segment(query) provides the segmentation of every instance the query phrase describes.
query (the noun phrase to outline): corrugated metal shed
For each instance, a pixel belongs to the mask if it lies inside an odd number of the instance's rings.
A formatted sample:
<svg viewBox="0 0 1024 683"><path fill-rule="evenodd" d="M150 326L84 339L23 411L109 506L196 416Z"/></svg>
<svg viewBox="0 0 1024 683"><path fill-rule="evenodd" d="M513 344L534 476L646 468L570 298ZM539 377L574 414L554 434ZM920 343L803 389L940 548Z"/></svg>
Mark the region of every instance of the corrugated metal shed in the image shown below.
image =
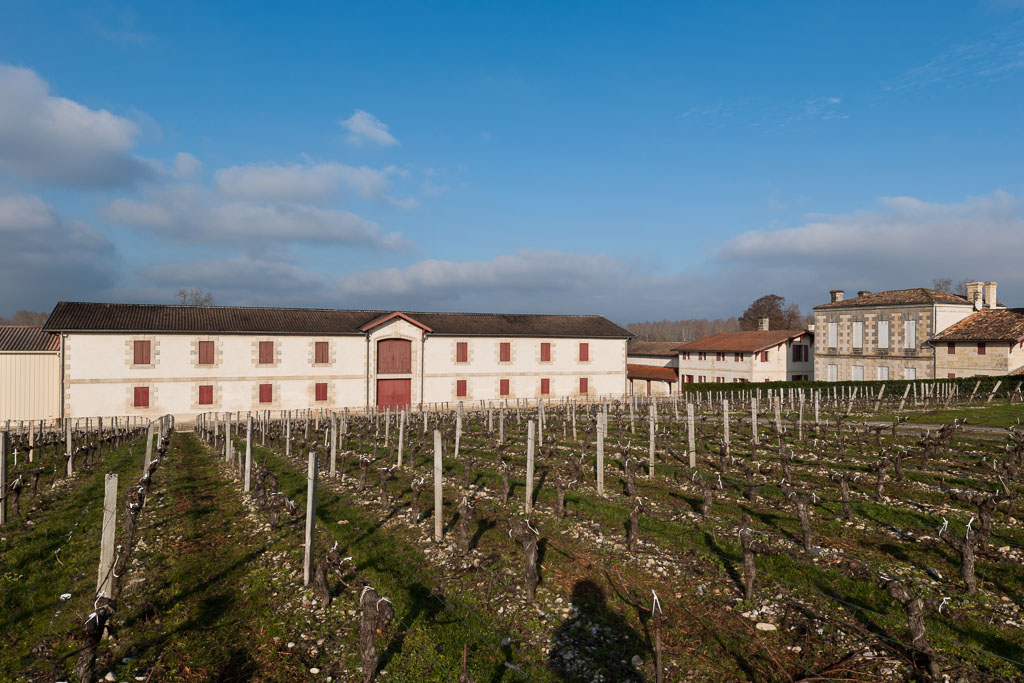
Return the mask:
<svg viewBox="0 0 1024 683"><path fill-rule="evenodd" d="M362 334L360 328L376 320L391 318L392 311L240 307L217 307L59 302L43 328L52 332L188 332L215 333L345 335ZM601 338L630 338L632 333L601 316L415 312L403 312L406 318L417 321L431 330L434 335L457 336L505 336Z"/></svg>
<svg viewBox="0 0 1024 683"><path fill-rule="evenodd" d="M57 335L44 332L41 326L0 326L0 352L37 351L59 351L59 339Z"/></svg>
<svg viewBox="0 0 1024 683"><path fill-rule="evenodd" d="M0 326L0 421L53 419L59 416L59 390L60 376L59 337L42 331L41 327Z"/></svg>

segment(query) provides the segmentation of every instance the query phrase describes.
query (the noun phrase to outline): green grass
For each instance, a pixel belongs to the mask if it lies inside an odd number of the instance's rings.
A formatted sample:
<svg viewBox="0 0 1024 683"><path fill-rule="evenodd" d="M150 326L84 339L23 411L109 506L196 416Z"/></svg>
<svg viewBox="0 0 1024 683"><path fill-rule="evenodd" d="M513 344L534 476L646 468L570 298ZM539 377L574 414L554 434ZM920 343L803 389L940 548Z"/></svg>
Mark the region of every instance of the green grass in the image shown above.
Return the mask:
<svg viewBox="0 0 1024 683"><path fill-rule="evenodd" d="M141 475L144 445L139 441L112 452L108 450L102 462L76 474L68 488L49 489L40 483L38 501L23 491L20 517L9 518L9 525L0 529L0 626L0 679L8 680L51 671L47 657L72 651L68 634L77 629L92 607L96 585L105 472L119 473L118 499L123 500L127 491ZM62 593L71 593L71 598L64 602L59 599ZM60 670L69 670L71 665L66 662Z"/></svg>

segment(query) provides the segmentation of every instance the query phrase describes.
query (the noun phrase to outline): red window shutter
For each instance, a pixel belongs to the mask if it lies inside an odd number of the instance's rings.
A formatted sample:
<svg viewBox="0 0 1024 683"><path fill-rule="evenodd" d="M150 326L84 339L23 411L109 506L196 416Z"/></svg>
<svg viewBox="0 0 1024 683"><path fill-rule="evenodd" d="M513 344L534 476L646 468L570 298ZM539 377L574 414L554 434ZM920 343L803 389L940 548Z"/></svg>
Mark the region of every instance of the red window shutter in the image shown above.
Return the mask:
<svg viewBox="0 0 1024 683"><path fill-rule="evenodd" d="M273 397L272 384L259 384L259 399L260 403L270 403L273 401Z"/></svg>
<svg viewBox="0 0 1024 683"><path fill-rule="evenodd" d="M149 407L149 387L134 387L134 407Z"/></svg>
<svg viewBox="0 0 1024 683"><path fill-rule="evenodd" d="M315 383L315 401L326 401L327 399L328 388L327 383Z"/></svg>
<svg viewBox="0 0 1024 683"><path fill-rule="evenodd" d="M580 394L588 394L588 378L580 378L579 383L579 390Z"/></svg>
<svg viewBox="0 0 1024 683"><path fill-rule="evenodd" d="M955 354L956 346L957 345L953 342L948 342L947 345L947 353L950 354Z"/></svg>
<svg viewBox="0 0 1024 683"><path fill-rule="evenodd" d="M456 362L463 363L468 363L468 342L457 342L457 354Z"/></svg>
<svg viewBox="0 0 1024 683"><path fill-rule="evenodd" d="M955 373L948 373L947 376L947 378L951 379L955 379Z"/></svg>
<svg viewBox="0 0 1024 683"><path fill-rule="evenodd" d="M548 395L550 392L550 380L547 378L541 378L541 395Z"/></svg>
<svg viewBox="0 0 1024 683"><path fill-rule="evenodd" d="M978 355L986 355L986 344L983 342L979 342L977 345L977 351Z"/></svg>
<svg viewBox="0 0 1024 683"><path fill-rule="evenodd" d="M540 360L543 362L549 362L551 359L551 344L546 342L541 344L541 356Z"/></svg>
<svg viewBox="0 0 1024 683"><path fill-rule="evenodd" d="M259 364L272 364L274 361L274 342L270 341L261 341L259 344Z"/></svg>
<svg viewBox="0 0 1024 683"><path fill-rule="evenodd" d="M199 364L204 365L210 365L214 363L214 341L199 341Z"/></svg>
<svg viewBox="0 0 1024 683"><path fill-rule="evenodd" d="M510 344L509 342L500 343L500 362L510 362L511 359Z"/></svg>
<svg viewBox="0 0 1024 683"><path fill-rule="evenodd" d="M320 364L324 364L329 363L329 349L328 342L319 341L315 343L315 363Z"/></svg>
<svg viewBox="0 0 1024 683"><path fill-rule="evenodd" d="M134 365L149 365L151 361L150 346L150 340L134 340Z"/></svg>
<svg viewBox="0 0 1024 683"><path fill-rule="evenodd" d="M651 380L646 380L646 391L648 396L651 395Z"/></svg>
<svg viewBox="0 0 1024 683"><path fill-rule="evenodd" d="M581 362L585 362L589 361L589 343L585 342L581 342L579 346L579 359Z"/></svg>
<svg viewBox="0 0 1024 683"><path fill-rule="evenodd" d="M456 393L457 397L463 397L467 396L467 380L457 380L456 387Z"/></svg>
<svg viewBox="0 0 1024 683"><path fill-rule="evenodd" d="M767 362L769 353L768 351L764 351L761 355L761 361L763 362Z"/></svg>
<svg viewBox="0 0 1024 683"><path fill-rule="evenodd" d="M213 401L213 385L199 385L199 405L212 405Z"/></svg>
<svg viewBox="0 0 1024 683"><path fill-rule="evenodd" d="M686 376L686 382L689 383L694 383L694 375L690 374L689 374L687 375Z"/></svg>
<svg viewBox="0 0 1024 683"><path fill-rule="evenodd" d="M510 383L508 379L500 379L500 396L508 396L510 392Z"/></svg>

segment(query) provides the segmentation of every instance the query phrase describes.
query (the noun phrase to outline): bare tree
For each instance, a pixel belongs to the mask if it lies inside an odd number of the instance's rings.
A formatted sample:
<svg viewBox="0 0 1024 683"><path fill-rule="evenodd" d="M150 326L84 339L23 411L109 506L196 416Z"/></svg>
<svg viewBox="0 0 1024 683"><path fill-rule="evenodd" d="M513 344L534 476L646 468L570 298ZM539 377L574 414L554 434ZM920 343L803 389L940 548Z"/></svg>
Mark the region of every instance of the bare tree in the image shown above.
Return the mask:
<svg viewBox="0 0 1024 683"><path fill-rule="evenodd" d="M182 305L197 306L214 306L214 299L212 293L200 288L181 288L176 294L177 302Z"/></svg>
<svg viewBox="0 0 1024 683"><path fill-rule="evenodd" d="M932 282L932 289L944 292L951 292L953 288L953 282L952 278L935 278Z"/></svg>
<svg viewBox="0 0 1024 683"><path fill-rule="evenodd" d="M804 317L795 303L787 305L784 297L774 294L768 294L757 299L748 307L738 321L741 330L757 330L759 318L764 317L769 318L769 325L771 329L781 330L794 329L801 326L804 322Z"/></svg>

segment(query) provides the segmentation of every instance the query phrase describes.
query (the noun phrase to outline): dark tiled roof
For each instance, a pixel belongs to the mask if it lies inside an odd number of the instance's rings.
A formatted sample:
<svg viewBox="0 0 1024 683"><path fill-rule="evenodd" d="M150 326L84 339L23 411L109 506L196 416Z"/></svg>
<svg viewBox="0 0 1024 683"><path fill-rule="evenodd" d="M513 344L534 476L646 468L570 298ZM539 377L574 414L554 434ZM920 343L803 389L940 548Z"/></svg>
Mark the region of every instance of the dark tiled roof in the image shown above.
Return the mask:
<svg viewBox="0 0 1024 683"><path fill-rule="evenodd" d="M627 355L644 356L669 356L673 357L679 355L675 349L686 342L676 341L665 342L663 341L649 341L631 340L627 347Z"/></svg>
<svg viewBox="0 0 1024 683"><path fill-rule="evenodd" d="M849 307L872 306L902 305L953 304L969 304L965 297L948 292L924 288L910 288L912 289L891 290L867 294L838 302L817 305L812 308L816 310Z"/></svg>
<svg viewBox="0 0 1024 683"><path fill-rule="evenodd" d="M59 336L44 332L42 327L36 326L0 326L0 351L57 351L59 347Z"/></svg>
<svg viewBox="0 0 1024 683"><path fill-rule="evenodd" d="M627 364L627 378L632 379L650 380L671 381L678 381L677 371L673 368L668 368L652 366L631 364Z"/></svg>
<svg viewBox="0 0 1024 683"><path fill-rule="evenodd" d="M358 310L160 305L59 302L44 325L47 331L92 332L165 332L344 335L360 333L361 327L393 312L376 310ZM490 314L468 313L428 313L404 312L407 316L430 328L436 335L481 336L533 336L607 338L630 338L632 333L601 316Z"/></svg>
<svg viewBox="0 0 1024 683"><path fill-rule="evenodd" d="M750 331L729 332L713 335L676 347L678 351L745 352L755 352L767 349L803 335L814 335L806 330L772 330L766 331L754 330Z"/></svg>
<svg viewBox="0 0 1024 683"><path fill-rule="evenodd" d="M939 333L933 339L937 341L997 341L1016 342L1024 339L1024 307L1014 309L989 309L976 312Z"/></svg>

